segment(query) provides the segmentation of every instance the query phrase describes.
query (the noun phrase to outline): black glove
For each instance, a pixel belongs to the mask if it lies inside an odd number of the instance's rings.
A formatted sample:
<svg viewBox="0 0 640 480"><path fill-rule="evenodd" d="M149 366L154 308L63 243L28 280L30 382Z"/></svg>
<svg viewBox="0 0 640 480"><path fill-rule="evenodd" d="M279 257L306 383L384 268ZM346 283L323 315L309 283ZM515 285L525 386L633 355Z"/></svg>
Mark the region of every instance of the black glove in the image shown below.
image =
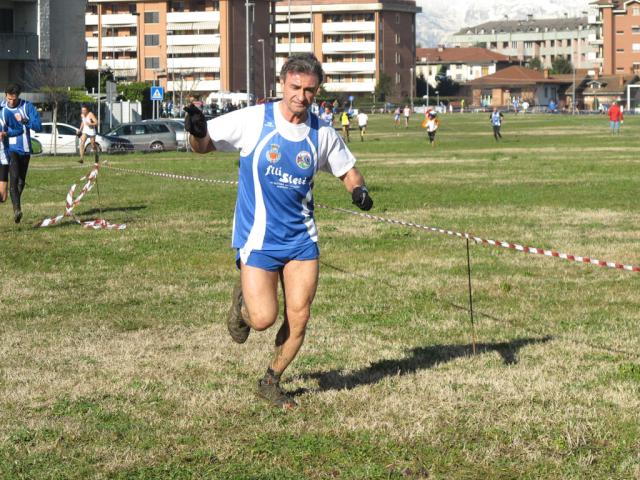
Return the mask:
<svg viewBox="0 0 640 480"><path fill-rule="evenodd" d="M191 134L198 138L204 138L207 134L207 123L203 112L194 105L192 103L183 109L187 113L185 117L185 129Z"/></svg>
<svg viewBox="0 0 640 480"><path fill-rule="evenodd" d="M373 205L373 201L369 194L366 186L357 186L352 192L352 198L353 204L357 206L362 210L367 211L371 209Z"/></svg>

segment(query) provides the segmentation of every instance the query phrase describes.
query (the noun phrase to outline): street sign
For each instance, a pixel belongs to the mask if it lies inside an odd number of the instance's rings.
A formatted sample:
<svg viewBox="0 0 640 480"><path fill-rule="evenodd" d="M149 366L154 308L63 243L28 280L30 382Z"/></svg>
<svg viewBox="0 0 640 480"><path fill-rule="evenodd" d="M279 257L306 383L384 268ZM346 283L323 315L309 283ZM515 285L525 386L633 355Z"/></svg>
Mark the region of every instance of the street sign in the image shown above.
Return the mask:
<svg viewBox="0 0 640 480"><path fill-rule="evenodd" d="M155 86L154 86L150 88L150 96L152 101L162 101L164 97L164 91L163 87Z"/></svg>

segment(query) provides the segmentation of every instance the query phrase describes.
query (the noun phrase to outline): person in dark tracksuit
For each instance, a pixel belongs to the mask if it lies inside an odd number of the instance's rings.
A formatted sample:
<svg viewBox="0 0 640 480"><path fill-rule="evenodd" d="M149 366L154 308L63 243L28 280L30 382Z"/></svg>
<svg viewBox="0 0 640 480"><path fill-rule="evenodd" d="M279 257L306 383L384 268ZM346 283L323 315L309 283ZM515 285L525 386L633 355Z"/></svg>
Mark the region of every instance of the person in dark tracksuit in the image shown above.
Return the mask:
<svg viewBox="0 0 640 480"><path fill-rule="evenodd" d="M33 104L25 100L20 99L21 87L16 84L10 84L5 90L5 98L1 104L3 121L7 126L9 133L9 152L10 156L9 175L10 195L13 206L15 224L20 222L22 218L21 197L26 183L26 179L31 153L31 140L30 131L40 132L42 128L40 116Z"/></svg>

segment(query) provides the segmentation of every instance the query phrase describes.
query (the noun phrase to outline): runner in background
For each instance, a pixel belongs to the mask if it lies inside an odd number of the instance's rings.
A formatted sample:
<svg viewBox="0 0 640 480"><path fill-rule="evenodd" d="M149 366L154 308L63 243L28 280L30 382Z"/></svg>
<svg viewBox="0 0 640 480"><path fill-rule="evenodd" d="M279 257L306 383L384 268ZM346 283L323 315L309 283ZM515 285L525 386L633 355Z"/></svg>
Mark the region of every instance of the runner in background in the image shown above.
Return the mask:
<svg viewBox="0 0 640 480"><path fill-rule="evenodd" d="M77 161L84 164L85 146L87 138L89 139L93 152L97 160L97 146L95 139L97 132L97 119L94 114L90 111L88 106L86 104L81 107L81 122L78 131L78 136L80 137L79 144L80 159Z"/></svg>
<svg viewBox="0 0 640 480"><path fill-rule="evenodd" d="M368 122L368 117L364 111L359 111L359 112L356 118L358 123L359 130L361 141L364 141L364 137L366 133L366 129Z"/></svg>

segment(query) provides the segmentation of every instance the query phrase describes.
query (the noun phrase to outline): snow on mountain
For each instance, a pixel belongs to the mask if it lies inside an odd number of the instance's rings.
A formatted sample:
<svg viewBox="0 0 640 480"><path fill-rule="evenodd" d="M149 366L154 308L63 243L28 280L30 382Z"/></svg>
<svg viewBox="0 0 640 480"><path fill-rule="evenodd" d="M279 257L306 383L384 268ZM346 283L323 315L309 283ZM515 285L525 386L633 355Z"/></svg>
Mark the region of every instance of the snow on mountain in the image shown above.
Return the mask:
<svg viewBox="0 0 640 480"><path fill-rule="evenodd" d="M418 5L422 7L423 12L417 16L417 44L423 47L434 47L445 42L448 36L467 26L471 26L490 21L503 19L506 14L512 20L526 19L528 14L533 14L534 18L555 18L560 17L566 13L570 16L582 16L582 12L588 10L588 4L593 0L530 0L525 3L518 2L514 0L448 0L445 4L432 0L417 0Z"/></svg>

